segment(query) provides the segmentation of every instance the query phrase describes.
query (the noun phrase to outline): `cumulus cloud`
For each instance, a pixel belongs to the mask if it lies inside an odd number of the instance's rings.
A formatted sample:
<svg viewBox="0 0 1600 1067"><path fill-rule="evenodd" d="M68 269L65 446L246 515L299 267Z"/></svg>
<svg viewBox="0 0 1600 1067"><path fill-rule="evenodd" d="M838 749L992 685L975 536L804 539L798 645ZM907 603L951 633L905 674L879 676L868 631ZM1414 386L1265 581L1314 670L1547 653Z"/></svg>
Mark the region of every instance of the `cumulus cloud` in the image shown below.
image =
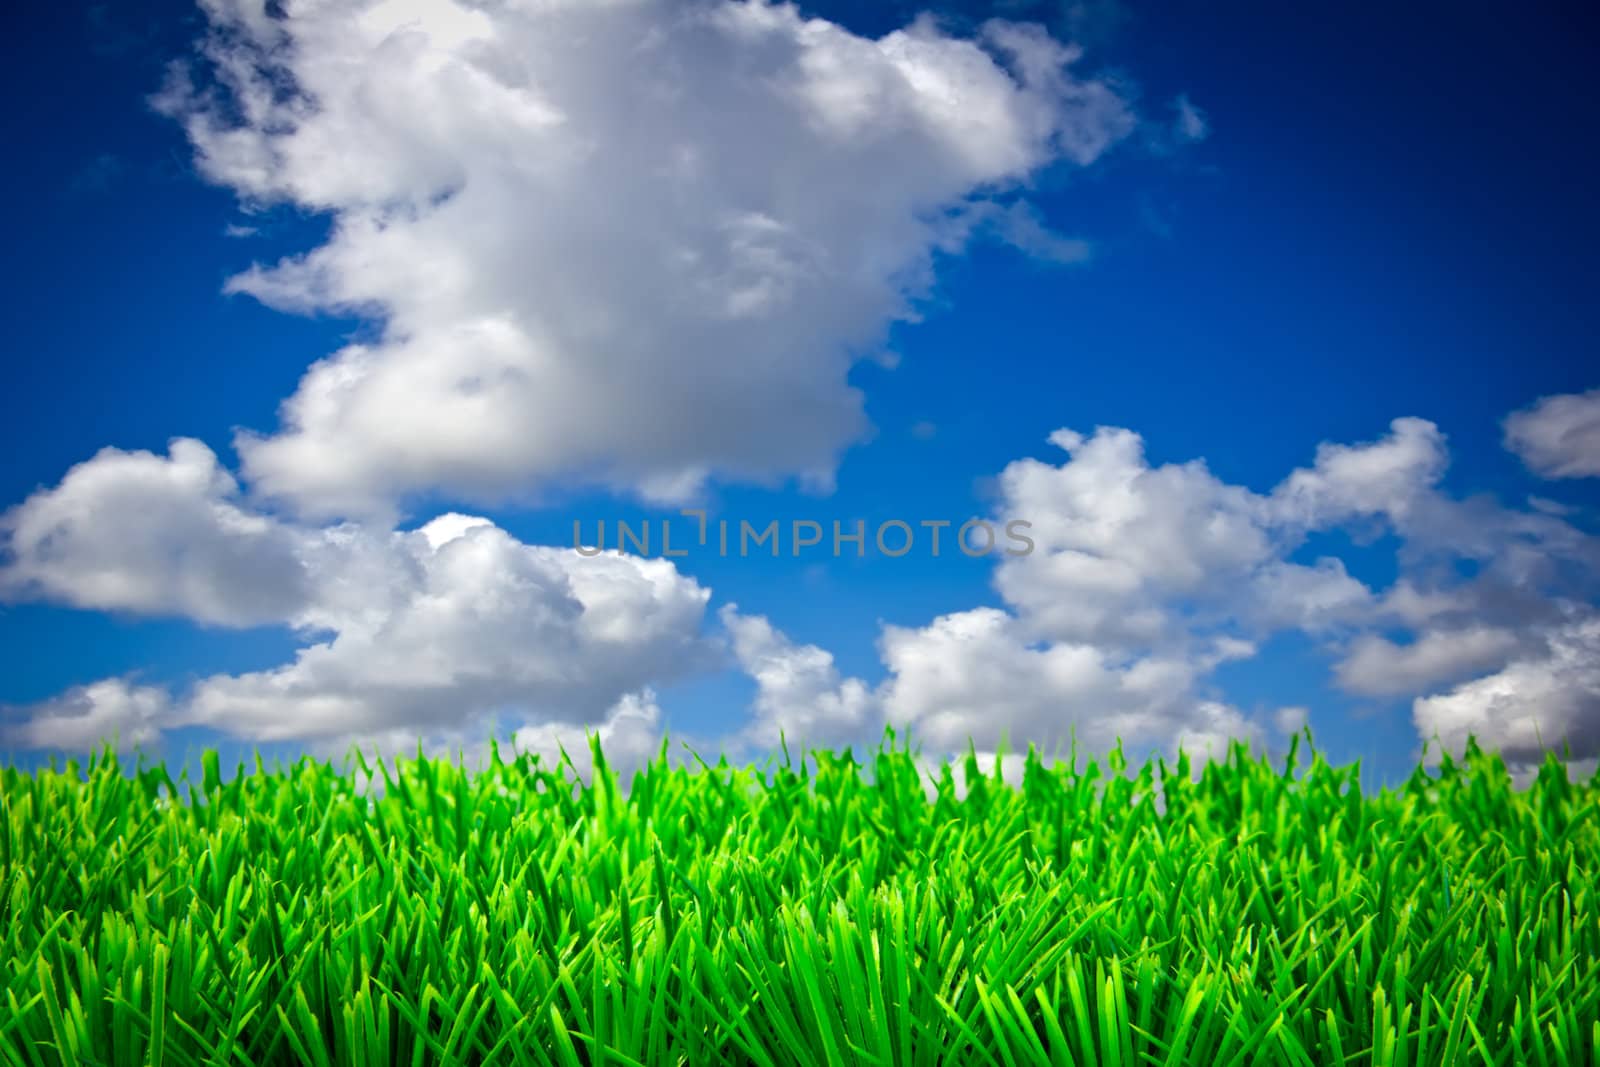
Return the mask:
<svg viewBox="0 0 1600 1067"><path fill-rule="evenodd" d="M1145 462L1142 439L1129 429L1101 428L1091 438L1063 429L1049 438L1071 458L1060 466L1027 458L1009 465L999 479L1005 511L1033 522L1034 553L1005 560L996 571L996 586L1008 603L1020 609L1034 635L1107 644L1154 641L1173 623L1165 606L1170 599L1264 562L1277 554L1258 516L1262 502L1247 491L1219 483L1200 463L1151 469Z"/></svg>
<svg viewBox="0 0 1600 1067"><path fill-rule="evenodd" d="M1306 728L1310 718L1309 709L1303 706L1294 705L1279 708L1273 714L1272 721L1275 728L1279 733L1286 736L1295 734Z"/></svg>
<svg viewBox="0 0 1600 1067"><path fill-rule="evenodd" d="M990 752L1004 744L1015 750L1033 742L1047 752L1066 750L1075 738L1092 751L1103 751L1120 739L1133 748L1182 746L1198 754L1221 752L1230 738L1251 736L1253 729L1235 708L1196 696L1195 684L1206 664L1153 655L1127 662L1090 643L1029 643L1014 617L999 609L983 608L944 616L922 629L887 627L880 643L884 660L893 676L884 691L887 719L938 751L962 750L970 743Z"/></svg>
<svg viewBox="0 0 1600 1067"><path fill-rule="evenodd" d="M1486 719L1549 699L1581 758L1600 752L1587 673L1573 669L1576 626L1595 615L1591 602L1600 570L1596 541L1553 514L1509 510L1486 498L1456 499L1438 488L1449 461L1444 436L1427 420L1402 417L1375 441L1320 445L1313 460L1264 494L1221 481L1200 461L1151 467L1138 433L1104 426L1089 436L1063 429L1049 439L1068 454L1060 464L1020 459L1001 473L998 514L1031 520L1035 552L999 562L993 580L1005 606L949 613L923 628L887 628L880 646L891 678L882 691L886 716L938 745L1058 742L1070 735L1102 748L1117 738L1142 746L1221 747L1229 737L1258 737L1257 723L1212 694L1214 671L1224 661L1252 656L1261 643L1284 630L1308 634L1334 659L1334 679L1346 691L1363 696L1418 698L1422 721ZM1329 530L1395 535L1401 576L1386 590L1373 590L1331 555L1300 563L1309 536ZM1305 718L1290 708L1271 716L1282 733Z"/></svg>
<svg viewBox="0 0 1600 1067"><path fill-rule="evenodd" d="M1319 446L1312 466L1295 470L1273 493L1274 510L1279 518L1305 529L1329 528L1359 519L1383 517L1404 529L1448 467L1447 439L1433 422L1409 416L1392 421L1389 434L1377 441L1358 444L1325 443Z"/></svg>
<svg viewBox="0 0 1600 1067"><path fill-rule="evenodd" d="M172 614L235 625L273 623L292 628L305 641L292 661L270 670L202 678L186 694L158 704L150 691L107 681L32 710L30 727L10 732L15 744L33 745L126 721L141 741L172 725L209 725L241 738L336 743L342 739L412 737L457 739L496 721L509 728L550 722L597 723L627 695L711 663L711 647L700 631L710 592L662 560L523 544L485 519L448 513L411 532L348 524L320 527L285 521L237 504L233 482L199 442L178 440L167 456L107 450L71 471L59 486L37 493L7 516L0 591L149 615Z"/></svg>
<svg viewBox="0 0 1600 1067"><path fill-rule="evenodd" d="M1567 394L1545 397L1529 408L1514 413L1503 420L1505 446L1516 454L1534 474L1551 479L1600 476L1600 387L1580 394Z"/></svg>
<svg viewBox="0 0 1600 1067"><path fill-rule="evenodd" d="M305 608L313 594L301 536L238 502L239 487L204 444L190 439L173 440L167 456L108 448L70 470L56 487L40 490L0 518L0 597L47 599L89 609L187 617L208 623L237 626L285 620Z"/></svg>
<svg viewBox="0 0 1600 1067"><path fill-rule="evenodd" d="M1397 419L1384 439L1362 445L1322 445L1312 467L1294 472L1272 495L1279 514L1312 528L1358 527L1368 521L1397 536L1400 577L1379 599L1365 631L1343 645L1333 674L1343 688L1360 695L1414 697L1413 716L1420 735L1459 752L1469 734L1527 767L1539 760L1541 732L1546 747L1568 743L1580 761L1600 754L1600 703L1595 698L1595 674L1584 665L1592 658L1600 583L1600 542L1547 509L1515 510L1484 496L1456 499L1438 488L1449 458L1443 437L1432 424L1420 419Z"/></svg>
<svg viewBox="0 0 1600 1067"><path fill-rule="evenodd" d="M653 690L647 688L636 693L626 694L611 708L602 721L594 725L552 722L522 728L514 734L513 743L517 752L537 754L543 764L552 765L563 761L563 754L584 781L589 781L593 771L593 755L589 737L598 738L607 765L626 783L637 770L652 760L661 750L664 733L663 717Z"/></svg>
<svg viewBox="0 0 1600 1067"><path fill-rule="evenodd" d="M204 679L185 705L184 719L260 739L300 739L402 728L424 730L499 714L509 723L553 719L594 722L624 694L683 673L698 655L698 629L710 593L665 562L610 553L587 559L570 550L522 544L490 523L462 524L449 517L362 549L378 557L349 593L372 592L329 604L322 620L334 636L299 649L293 662L267 671Z"/></svg>
<svg viewBox="0 0 1600 1067"><path fill-rule="evenodd" d="M1193 104L1187 95L1179 95L1174 104L1174 136L1181 142L1197 142L1205 139L1210 134L1210 125L1205 113Z"/></svg>
<svg viewBox="0 0 1600 1067"><path fill-rule="evenodd" d="M1417 730L1458 748L1470 731L1529 766L1543 742L1570 744L1579 760L1600 756L1600 705L1596 699L1597 541L1556 515L1449 496L1438 488L1448 457L1436 426L1403 418L1375 441L1327 445L1265 494L1224 482L1199 461L1151 466L1139 435L1116 427L1051 435L1062 461L1017 460L999 477L999 515L1029 518L1035 551L998 562L993 578L1003 606L951 611L920 627L885 626L878 646L887 677L877 686L843 675L828 650L792 641L766 619L726 604L719 616L733 662L757 683L750 719L707 747L770 750L783 735L798 746L871 743L886 724L910 730L934 763L966 749L1129 745L1137 750L1221 752L1231 738L1260 739L1264 727L1217 692L1215 672L1284 630L1308 634L1332 657L1335 682L1360 697L1413 698ZM79 747L109 732L138 744L175 725L208 725L247 739L303 741L323 750L358 742L386 750L480 748L488 734L510 731L529 748L588 760L583 731L594 728L625 768L653 755L665 727L651 687L722 662L704 624L710 593L666 561L523 544L485 518L449 513L413 530L283 519L240 499L238 487L203 444L176 439L166 455L106 449L4 516L0 594L231 625L278 624L301 637L294 659L269 670L202 678L181 694L111 679L8 714L2 740L16 747ZM1300 563L1309 535L1334 528L1393 534L1400 576L1386 589L1371 589L1331 555ZM1261 720L1283 733L1305 721L1302 710L1288 707Z"/></svg>
<svg viewBox="0 0 1600 1067"><path fill-rule="evenodd" d="M1031 520L1037 549L1029 555L1004 559L994 581L1007 603L1015 606L1031 636L1132 648L1180 642L1199 629L1242 632L1291 621L1313 630L1365 612L1372 594L1334 558L1303 565L1286 559L1303 537L1304 526L1284 520L1282 501L1219 481L1201 461L1151 467L1145 459L1142 438L1131 430L1103 427L1089 437L1064 429L1049 438L1070 457L1059 465L1028 459L1012 463L999 478L1005 513Z"/></svg>
<svg viewBox="0 0 1600 1067"><path fill-rule="evenodd" d="M159 687L136 685L125 679L107 679L88 685L75 687L47 701L12 709L0 716L0 743L9 748L56 750L83 752L110 741L124 750L151 743L157 737L170 706L168 694Z"/></svg>
<svg viewBox="0 0 1600 1067"><path fill-rule="evenodd" d="M1035 551L999 562L993 581L1006 607L954 612L923 628L886 628L880 647L891 677L883 692L887 717L938 747L1028 743L1061 748L1075 738L1095 751L1121 740L1137 749L1222 754L1230 740L1259 738L1259 725L1211 692L1210 678L1219 664L1253 655L1260 639L1286 627L1325 632L1370 616L1375 595L1333 558L1303 564L1288 559L1304 536L1304 524L1288 519L1282 499L1222 482L1200 461L1151 467L1139 435L1127 429L1102 427L1089 436L1064 428L1049 437L1068 457L1058 465L1028 458L1010 464L998 479L1001 514L1030 520Z"/></svg>
<svg viewBox="0 0 1600 1067"><path fill-rule="evenodd" d="M244 272L230 286L283 309L352 309L381 319L382 335L317 361L282 408L279 430L236 441L251 488L317 517L389 514L398 498L437 486L470 501L524 496L554 481L599 482L667 500L691 495L707 479L829 483L839 452L865 431L862 398L845 376L928 291L936 252L958 249L991 198L1051 164L1089 165L1135 126L1129 106L1110 84L1074 73L1078 53L1035 27L990 21L975 38L952 37L927 18L875 41L769 2L622 0L610 3L466 4L445 0L304 0L277 11L265 0L204 0L211 32L200 69L175 75L161 105L184 123L203 174L252 203L289 202L333 217L328 241L303 255ZM1076 261L1087 251L1019 208L997 216L1002 236L1048 259Z"/></svg>
<svg viewBox="0 0 1600 1067"><path fill-rule="evenodd" d="M1481 625L1457 630L1438 630L1426 632L1413 641L1402 645L1376 634L1363 634L1353 644L1347 655L1335 666L1339 685L1352 693L1373 696L1410 695L1442 683L1452 682L1501 667L1523 643L1514 631Z"/></svg>
<svg viewBox="0 0 1600 1067"><path fill-rule="evenodd" d="M1600 753L1600 614L1590 613L1549 633L1544 649L1516 659L1499 671L1464 683L1445 692L1415 700L1412 713L1419 733L1426 742L1435 738L1449 751L1459 751L1471 734L1486 748L1499 750L1514 770L1526 771L1541 762L1547 749L1560 752L1569 747L1573 757L1591 760Z"/></svg>
<svg viewBox="0 0 1600 1067"><path fill-rule="evenodd" d="M734 603L721 608L720 618L730 637L735 661L758 684L752 720L741 732L742 742L770 751L782 743L799 748L821 745L833 746L874 740L875 728L881 721L877 698L860 679L841 677L831 653L815 645L797 645L762 616L742 615Z"/></svg>
<svg viewBox="0 0 1600 1067"><path fill-rule="evenodd" d="M1376 440L1354 444L1323 443L1310 467L1297 469L1270 494L1273 521L1301 531L1344 529L1366 536L1387 531L1401 539L1403 562L1421 575L1430 568L1450 570L1456 561L1470 561L1481 568L1482 586L1525 587L1553 583L1563 568L1568 579L1600 573L1600 543L1547 509L1525 511L1504 507L1488 496L1454 497L1438 488L1450 462L1446 438L1434 423L1409 416L1392 421L1388 434Z"/></svg>

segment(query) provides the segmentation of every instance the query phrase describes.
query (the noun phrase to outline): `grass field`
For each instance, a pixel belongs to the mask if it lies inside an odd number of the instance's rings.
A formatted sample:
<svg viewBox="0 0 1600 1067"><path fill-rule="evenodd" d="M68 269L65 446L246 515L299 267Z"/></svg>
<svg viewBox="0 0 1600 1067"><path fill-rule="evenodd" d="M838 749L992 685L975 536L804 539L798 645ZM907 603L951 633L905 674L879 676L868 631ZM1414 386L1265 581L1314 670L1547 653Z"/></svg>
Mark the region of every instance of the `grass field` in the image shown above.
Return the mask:
<svg viewBox="0 0 1600 1067"><path fill-rule="evenodd" d="M651 764L625 793L607 771L575 790L571 770L498 755L477 774L435 760L366 767L383 788L362 791L359 759L343 770L311 761L222 778L212 755L196 784L104 756L63 773L3 771L0 1053L8 1064L993 1064L1207 1064L1594 1064L1600 1034L1600 781L1573 786L1553 757L1530 790L1515 791L1497 758L1477 752L1381 794L1355 789L1355 768L1335 768L1304 747L1277 767L1238 749L1192 782L1186 762L1165 778L1164 806L1149 802L1160 767L1030 762L1020 791L983 776L974 760L962 800L948 775L930 802L915 758L889 742L860 763L845 756L757 769Z"/></svg>

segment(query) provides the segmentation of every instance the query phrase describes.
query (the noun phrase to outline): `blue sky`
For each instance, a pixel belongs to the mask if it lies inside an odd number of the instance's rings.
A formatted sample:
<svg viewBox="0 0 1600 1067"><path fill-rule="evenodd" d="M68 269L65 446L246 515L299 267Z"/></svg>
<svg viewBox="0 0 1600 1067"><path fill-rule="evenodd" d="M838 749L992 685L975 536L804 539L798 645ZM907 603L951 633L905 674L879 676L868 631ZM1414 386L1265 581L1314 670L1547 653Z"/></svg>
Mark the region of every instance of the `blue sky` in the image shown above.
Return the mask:
<svg viewBox="0 0 1600 1067"><path fill-rule="evenodd" d="M807 5L808 24L780 8L661 2L533 20L493 5L469 18L445 0L384 3L372 20L287 6L287 19L162 1L129 10L67 3L29 13L4 79L33 107L9 112L9 324L0 563L4 751L17 760L84 748L108 728L160 751L202 743L336 751L352 742L470 746L506 722L535 746L607 723L620 749L645 751L660 730L751 753L779 730L823 744L860 743L893 721L933 746L1124 736L1146 749L1239 736L1275 746L1306 711L1320 744L1389 778L1407 769L1423 736L1481 734L1524 763L1553 737L1600 755L1600 616L1596 612L1600 383L1591 315L1600 214L1591 196L1600 33L1576 4L1500 14L1480 5L1420 4L1382 13L1264 3L946 5L918 24L916 5ZM1044 547L1013 564L915 548L903 558L722 558L704 550L648 571L619 562L620 608L583 592L595 568L568 553L573 521L669 519L684 505L752 523L1027 518ZM374 353L362 391L317 395L333 413L316 433L288 433L279 413L311 366L357 343ZM493 521L441 545L408 533L448 511ZM229 278L323 247L319 271ZM443 415L431 374L478 397ZM171 438L201 441L215 456L178 464ZM1144 458L1122 451L1100 426L1139 434ZM242 96L217 89L221 69L251 72ZM317 86L292 107L261 88ZM1048 440L1065 428L1085 438L1070 454ZM589 65L562 62L580 39Z"/></svg>

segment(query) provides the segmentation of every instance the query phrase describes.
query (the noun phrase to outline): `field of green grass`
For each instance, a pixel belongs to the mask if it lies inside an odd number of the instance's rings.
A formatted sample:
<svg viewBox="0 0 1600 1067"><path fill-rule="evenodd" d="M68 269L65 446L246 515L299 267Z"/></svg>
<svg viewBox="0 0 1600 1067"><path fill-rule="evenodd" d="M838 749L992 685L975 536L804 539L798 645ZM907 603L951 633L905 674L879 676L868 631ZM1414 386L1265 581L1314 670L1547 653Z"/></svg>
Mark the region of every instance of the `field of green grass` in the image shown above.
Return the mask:
<svg viewBox="0 0 1600 1067"><path fill-rule="evenodd" d="M438 760L336 767L311 761L222 777L212 755L198 783L106 756L59 772L0 771L0 1060L13 1065L431 1064L688 1065L746 1064L1229 1065L1594 1064L1600 1037L1600 781L1573 785L1553 757L1531 788L1516 792L1497 758L1477 752L1389 791L1362 793L1354 769L1333 767L1305 747L1275 766L1238 748L1193 782L1188 767L1029 761L1022 789L959 766L930 801L917 761L889 742L862 760L824 754L756 769L654 762L625 790L608 771L576 789L572 770L500 755L475 774Z"/></svg>

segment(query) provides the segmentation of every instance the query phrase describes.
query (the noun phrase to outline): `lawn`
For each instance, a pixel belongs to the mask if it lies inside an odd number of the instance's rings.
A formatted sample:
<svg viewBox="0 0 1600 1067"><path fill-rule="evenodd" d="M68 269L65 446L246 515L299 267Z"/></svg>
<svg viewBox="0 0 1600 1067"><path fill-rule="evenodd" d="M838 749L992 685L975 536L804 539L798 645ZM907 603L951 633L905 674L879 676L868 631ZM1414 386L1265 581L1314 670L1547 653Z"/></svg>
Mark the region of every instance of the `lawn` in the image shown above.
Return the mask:
<svg viewBox="0 0 1600 1067"><path fill-rule="evenodd" d="M106 754L56 771L1 770L0 1055L7 1064L752 1064L1227 1065L1593 1064L1600 1039L1600 781L1573 785L1553 756L1530 789L1514 790L1499 758L1475 750L1390 790L1362 792L1355 767L1333 767L1305 743L1274 764L1239 747L1193 779L1188 764L1128 766L1121 755L1050 763L1031 756L1020 790L968 763L932 784L905 745L889 740L863 757L822 753L751 768L656 759L625 788L603 765L585 787L568 767L500 753L475 772L438 760L255 767L224 778L211 754L198 781Z"/></svg>

